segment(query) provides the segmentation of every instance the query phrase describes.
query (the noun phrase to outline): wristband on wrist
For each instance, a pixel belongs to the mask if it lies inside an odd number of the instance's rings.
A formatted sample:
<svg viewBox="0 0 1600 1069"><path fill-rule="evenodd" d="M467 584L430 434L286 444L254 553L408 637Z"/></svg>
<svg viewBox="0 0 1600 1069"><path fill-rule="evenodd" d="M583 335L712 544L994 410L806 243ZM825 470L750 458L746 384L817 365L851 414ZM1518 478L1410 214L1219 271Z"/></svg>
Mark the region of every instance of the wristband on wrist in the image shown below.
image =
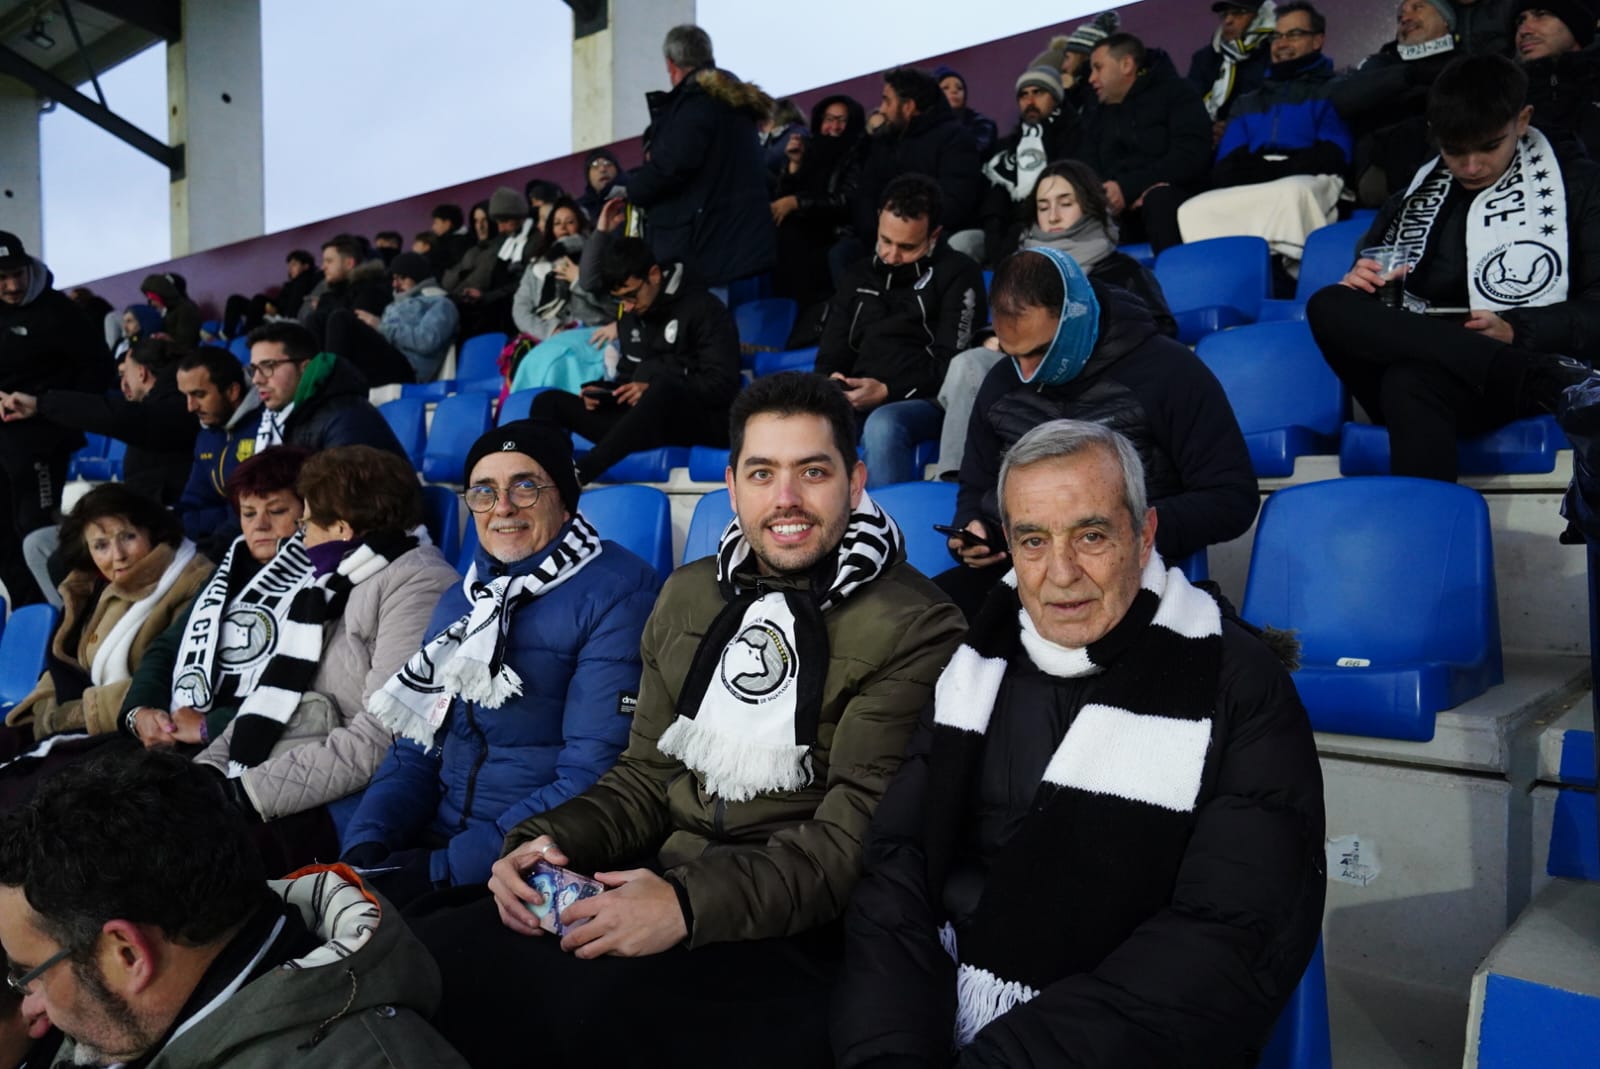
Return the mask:
<svg viewBox="0 0 1600 1069"><path fill-rule="evenodd" d="M202 745L210 743L208 718L202 715L199 722L199 732Z"/></svg>
<svg viewBox="0 0 1600 1069"><path fill-rule="evenodd" d="M123 726L127 733L136 738L138 737L137 724L137 715L144 707L133 707L124 715L123 722Z"/></svg>

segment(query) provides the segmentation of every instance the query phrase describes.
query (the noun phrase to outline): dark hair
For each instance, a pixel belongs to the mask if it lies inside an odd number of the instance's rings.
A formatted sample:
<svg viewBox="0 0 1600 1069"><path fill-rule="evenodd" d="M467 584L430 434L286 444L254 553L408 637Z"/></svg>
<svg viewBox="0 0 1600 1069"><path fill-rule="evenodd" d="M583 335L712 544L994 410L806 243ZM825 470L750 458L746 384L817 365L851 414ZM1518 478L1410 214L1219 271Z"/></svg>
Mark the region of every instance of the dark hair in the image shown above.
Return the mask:
<svg viewBox="0 0 1600 1069"><path fill-rule="evenodd" d="M309 268L314 268L318 265L310 252L304 249L293 249L286 257L286 262L298 262Z"/></svg>
<svg viewBox="0 0 1600 1069"><path fill-rule="evenodd" d="M1060 271L1047 255L1022 250L1007 256L995 268L989 294L989 303L993 314L999 316L1020 316L1027 308L1042 307L1059 317L1066 300L1066 290Z"/></svg>
<svg viewBox="0 0 1600 1069"><path fill-rule="evenodd" d="M1451 62L1440 72L1430 88L1426 108L1429 134L1438 146L1451 148L1466 147L1498 132L1517 117L1526 103L1528 78L1520 65L1500 55L1486 54L1461 57Z"/></svg>
<svg viewBox="0 0 1600 1069"><path fill-rule="evenodd" d="M127 353L126 357L133 360L153 373L158 374L176 365L182 357L188 354L188 348L168 338L151 336L139 339Z"/></svg>
<svg viewBox="0 0 1600 1069"><path fill-rule="evenodd" d="M1035 207L1039 189L1046 177L1062 177L1073 187L1075 198L1085 215L1103 224L1110 222L1109 203L1104 190L1103 182L1090 166L1077 160L1060 160L1047 165L1036 181L1028 203L1031 218L1036 219L1037 211Z"/></svg>
<svg viewBox="0 0 1600 1069"><path fill-rule="evenodd" d="M590 231L590 225L587 217L575 200L563 193L552 202L543 227L543 247L548 251L554 244L556 239L553 233L554 220L557 212L564 208L573 212L578 221L580 235L587 235Z"/></svg>
<svg viewBox="0 0 1600 1069"><path fill-rule="evenodd" d="M346 445L323 450L306 460L296 481L296 489L306 504L306 515L323 527L339 520L347 522L361 538L377 532L402 533L423 522L423 501L417 474L410 463L396 454L367 445Z"/></svg>
<svg viewBox="0 0 1600 1069"><path fill-rule="evenodd" d="M177 371L190 371L201 369L206 371L212 384L221 392L229 386L236 385L242 389L246 386L243 366L231 351L217 346L201 346L196 350L183 356L177 364Z"/></svg>
<svg viewBox="0 0 1600 1069"><path fill-rule="evenodd" d="M858 459L855 414L837 382L817 373L794 371L775 374L760 378L735 396L730 412L730 465L736 469L742 450L745 427L754 416L768 413L784 416L808 414L824 417L831 426L834 443L846 465L851 465Z"/></svg>
<svg viewBox="0 0 1600 1069"><path fill-rule="evenodd" d="M647 279L651 267L657 266L657 259L650 247L643 239L632 237L622 237L613 241L604 249L600 263L601 285L607 294L625 285L629 279Z"/></svg>
<svg viewBox="0 0 1600 1069"><path fill-rule="evenodd" d="M547 204L551 203L565 196L565 192L559 184L546 179L535 177L526 182L524 188L524 198L528 200L536 199Z"/></svg>
<svg viewBox="0 0 1600 1069"><path fill-rule="evenodd" d="M444 220L449 223L452 230L459 229L464 223L464 218L462 210L459 205L447 203L437 205L432 209L431 218Z"/></svg>
<svg viewBox="0 0 1600 1069"><path fill-rule="evenodd" d="M919 112L926 112L934 109L943 98L942 92L931 75L915 67L901 66L887 71L883 76L884 83L901 99L914 101Z"/></svg>
<svg viewBox="0 0 1600 1069"><path fill-rule="evenodd" d="M481 211L488 223L488 228L492 238L495 230L493 217L490 212L489 201L483 200L472 205L469 214L472 218L471 229L472 236L476 241L475 217L477 213Z"/></svg>
<svg viewBox="0 0 1600 1069"><path fill-rule="evenodd" d="M377 233L374 237L374 244L387 240L391 241L397 245L402 245L404 241L403 237L398 231L390 230L385 230Z"/></svg>
<svg viewBox="0 0 1600 1069"><path fill-rule="evenodd" d="M362 241L356 237L349 234L339 234L327 240L321 247L324 251L330 248L335 249L341 257L349 258L359 264L365 257L365 252Z"/></svg>
<svg viewBox="0 0 1600 1069"><path fill-rule="evenodd" d="M296 484L303 466L313 453L299 447L279 445L267 449L240 462L227 477L224 486L224 493L236 511L243 495L266 496L282 490L288 490L300 496Z"/></svg>
<svg viewBox="0 0 1600 1069"><path fill-rule="evenodd" d="M185 537L181 523L173 513L155 500L129 488L124 483L108 482L99 484L79 499L62 523L59 534L63 555L72 570L86 570L93 567L84 544L85 530L88 524L118 516L148 534L152 545L162 544L177 547Z"/></svg>
<svg viewBox="0 0 1600 1069"><path fill-rule="evenodd" d="M413 245L419 242L424 244L431 250L437 246L438 236L434 234L431 230L424 230L416 234L413 239Z"/></svg>
<svg viewBox="0 0 1600 1069"><path fill-rule="evenodd" d="M937 183L927 176L915 173L905 173L891 180L884 189L881 199L879 211L888 211L898 217L910 221L926 217L930 235L940 224L942 217L942 193Z"/></svg>
<svg viewBox="0 0 1600 1069"><path fill-rule="evenodd" d="M1275 15L1278 19L1290 13L1301 12L1307 14L1312 34L1326 34L1326 17L1308 0L1290 0L1290 2L1280 4L1275 7Z"/></svg>
<svg viewBox="0 0 1600 1069"><path fill-rule="evenodd" d="M300 363L309 360L318 354L319 347L315 337L307 328L294 321L277 321L264 324L251 331L247 337L247 344L252 347L259 342L275 342L282 345L287 358Z"/></svg>
<svg viewBox="0 0 1600 1069"><path fill-rule="evenodd" d="M212 771L172 751L136 749L99 754L66 766L42 782L32 799L0 814L0 885L21 889L47 935L73 952L75 964L87 965L105 924L114 919L155 926L171 941L191 947L218 944L271 898L263 865L239 808L226 801Z"/></svg>
<svg viewBox="0 0 1600 1069"><path fill-rule="evenodd" d="M1141 39L1131 33L1119 32L1106 37L1096 48L1107 48L1115 58L1132 57L1136 71L1147 66L1147 49Z"/></svg>

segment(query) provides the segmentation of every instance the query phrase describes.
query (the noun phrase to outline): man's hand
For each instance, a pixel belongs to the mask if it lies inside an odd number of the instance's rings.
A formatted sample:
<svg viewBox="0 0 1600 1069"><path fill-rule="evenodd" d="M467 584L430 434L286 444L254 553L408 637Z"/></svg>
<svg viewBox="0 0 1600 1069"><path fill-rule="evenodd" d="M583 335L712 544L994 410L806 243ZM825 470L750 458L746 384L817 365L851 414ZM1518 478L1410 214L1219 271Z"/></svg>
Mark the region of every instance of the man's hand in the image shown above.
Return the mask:
<svg viewBox="0 0 1600 1069"><path fill-rule="evenodd" d="M1513 344L1514 334L1513 326L1495 313L1485 310L1474 309L1463 325L1468 329L1478 332L1505 344Z"/></svg>
<svg viewBox="0 0 1600 1069"><path fill-rule="evenodd" d="M610 199L604 204L596 224L596 229L600 231L612 231L621 227L625 221L626 215L626 200L620 197Z"/></svg>
<svg viewBox="0 0 1600 1069"><path fill-rule="evenodd" d="M617 340L618 334L618 324L615 320L595 328L590 338L591 345L596 348L600 348Z"/></svg>
<svg viewBox="0 0 1600 1069"><path fill-rule="evenodd" d="M611 394L618 404L631 406L635 406L649 387L648 383L635 381L621 384Z"/></svg>
<svg viewBox="0 0 1600 1069"><path fill-rule="evenodd" d="M172 737L179 742L197 745L209 743L209 736L206 726L206 716L191 707L182 707L171 711L170 720L173 726Z"/></svg>
<svg viewBox="0 0 1600 1069"><path fill-rule="evenodd" d="M584 918L590 918L587 923L569 931L562 939L561 948L585 959L606 955L637 957L660 953L682 942L689 935L675 889L664 879L645 868L618 872L596 872L594 878L608 887L606 892L574 903L560 917L567 926Z"/></svg>
<svg viewBox="0 0 1600 1069"><path fill-rule="evenodd" d="M857 411L869 411L885 403L888 399L887 387L882 381L868 377L848 377L835 371L830 377L843 384L845 397Z"/></svg>
<svg viewBox="0 0 1600 1069"><path fill-rule="evenodd" d="M959 557L963 565L975 568L985 567L1000 562L1007 557L1006 552L994 552L986 545L969 546L953 535L947 541L948 548ZM968 522L964 529L982 538L990 537L985 524L981 520L975 519Z"/></svg>
<svg viewBox="0 0 1600 1069"><path fill-rule="evenodd" d="M800 133L792 133L787 140L785 147L785 155L787 159L787 169L790 174L797 173L803 161L806 148L805 138Z"/></svg>
<svg viewBox="0 0 1600 1069"><path fill-rule="evenodd" d="M32 418L37 412L37 397L19 392L13 392L6 394L0 394L0 417L6 422L16 421Z"/></svg>
<svg viewBox="0 0 1600 1069"><path fill-rule="evenodd" d="M1213 151L1217 148L1223 135L1227 125L1227 120L1217 120L1212 123L1212 147Z"/></svg>
<svg viewBox="0 0 1600 1069"><path fill-rule="evenodd" d="M797 197L793 195L787 195L771 202L771 215L775 225L781 225L785 218L798 207Z"/></svg>
<svg viewBox="0 0 1600 1069"><path fill-rule="evenodd" d="M380 324L380 318L372 313L363 309L355 309L354 314L360 322L373 329L378 329Z"/></svg>
<svg viewBox="0 0 1600 1069"><path fill-rule="evenodd" d="M1108 209L1113 216L1120 216L1126 208L1126 203L1119 183L1113 180L1107 180L1102 184L1108 201Z"/></svg>
<svg viewBox="0 0 1600 1069"><path fill-rule="evenodd" d="M141 707L134 714L134 730L141 744L147 748L170 748L176 741L176 729L172 718L166 711L150 707Z"/></svg>
<svg viewBox="0 0 1600 1069"><path fill-rule="evenodd" d="M480 289L468 287L460 292L459 297L460 300L471 303L479 301L483 295Z"/></svg>
<svg viewBox="0 0 1600 1069"><path fill-rule="evenodd" d="M530 908L544 903L544 897L527 883L526 875L540 858L563 867L569 863L567 857L554 843L550 836L541 836L533 840L523 843L494 863L487 886L493 895L503 924L515 933L537 936L545 934Z"/></svg>
<svg viewBox="0 0 1600 1069"><path fill-rule="evenodd" d="M579 277L579 266L572 261L570 257L562 257L555 262L552 267L552 273L570 285L577 284Z"/></svg>
<svg viewBox="0 0 1600 1069"><path fill-rule="evenodd" d="M1345 287L1368 293L1374 293L1385 284L1381 265L1378 261L1368 258L1357 260L1339 283Z"/></svg>

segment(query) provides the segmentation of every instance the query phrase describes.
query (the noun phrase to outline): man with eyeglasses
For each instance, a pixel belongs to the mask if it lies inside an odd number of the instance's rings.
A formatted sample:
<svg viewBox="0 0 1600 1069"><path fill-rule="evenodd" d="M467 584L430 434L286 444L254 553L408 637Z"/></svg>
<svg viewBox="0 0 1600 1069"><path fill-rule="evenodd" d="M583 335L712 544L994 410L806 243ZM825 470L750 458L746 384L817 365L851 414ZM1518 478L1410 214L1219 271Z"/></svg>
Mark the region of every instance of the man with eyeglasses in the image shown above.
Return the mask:
<svg viewBox="0 0 1600 1069"><path fill-rule="evenodd" d="M423 1065L455 1068L466 1064L427 1023L440 993L437 969L394 910L344 870L321 866L269 884L243 817L223 800L210 771L173 752L143 750L84 761L49 779L29 803L0 815L0 941L9 960L7 983L23 995L21 1013L35 1031L47 1021L67 1036L51 1065L203 1065L219 1069L286 1064L306 1067Z"/></svg>
<svg viewBox="0 0 1600 1069"><path fill-rule="evenodd" d="M478 542L465 582L445 593L435 611L422 650L368 705L397 737L347 828L345 861L377 873L373 880L390 899L404 904L435 888L484 884L508 828L585 791L612 766L626 741L641 669L638 643L662 580L647 563L598 532L581 516L569 434L544 420L520 420L489 431L476 442L466 457L464 498Z"/></svg>
<svg viewBox="0 0 1600 1069"><path fill-rule="evenodd" d="M275 445L288 444L314 452L335 446L363 444L407 456L385 419L367 399L368 382L352 364L330 352L319 352L314 336L303 326L290 322L272 322L253 330L248 337L252 359L245 369L260 398L263 407L252 452L260 452Z"/></svg>
<svg viewBox="0 0 1600 1069"><path fill-rule="evenodd" d="M1326 18L1307 0L1279 5L1270 45L1272 62L1262 86L1237 100L1216 151L1211 191L1186 200L1177 213L1185 242L1232 235L1262 236L1285 262L1299 262L1308 232L1337 220L1337 207L1352 154L1352 135L1328 95L1335 77L1332 61L1322 53L1326 29Z"/></svg>

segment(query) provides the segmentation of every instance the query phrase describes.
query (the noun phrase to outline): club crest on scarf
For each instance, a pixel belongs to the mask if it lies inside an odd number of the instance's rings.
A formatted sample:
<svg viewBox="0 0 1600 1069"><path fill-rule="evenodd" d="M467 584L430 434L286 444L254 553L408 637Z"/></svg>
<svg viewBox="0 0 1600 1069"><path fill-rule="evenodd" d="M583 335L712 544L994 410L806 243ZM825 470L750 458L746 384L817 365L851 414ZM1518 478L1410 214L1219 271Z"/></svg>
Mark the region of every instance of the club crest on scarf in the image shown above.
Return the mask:
<svg viewBox="0 0 1600 1069"><path fill-rule="evenodd" d="M737 699L752 704L760 704L782 697L795 679L797 664L792 641L774 621L762 620L746 626L730 644L724 648L720 665L720 678L725 689Z"/></svg>

